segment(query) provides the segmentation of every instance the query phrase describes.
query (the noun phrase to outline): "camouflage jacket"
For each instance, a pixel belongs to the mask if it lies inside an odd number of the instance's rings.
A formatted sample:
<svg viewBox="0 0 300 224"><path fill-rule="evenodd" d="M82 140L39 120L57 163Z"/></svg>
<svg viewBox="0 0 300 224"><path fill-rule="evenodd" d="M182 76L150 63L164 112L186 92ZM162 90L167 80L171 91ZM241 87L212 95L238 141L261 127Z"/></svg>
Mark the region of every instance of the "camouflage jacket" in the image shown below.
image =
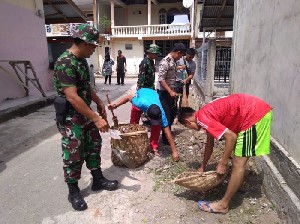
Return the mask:
<svg viewBox="0 0 300 224"><path fill-rule="evenodd" d="M76 58L75 55L67 50L57 59L54 70L54 76L53 80L54 86L59 96L64 96L63 87L71 87L73 86L77 88L77 93L79 97L81 97L88 106L91 104L91 95L90 78L88 66L87 62L85 58Z"/></svg>
<svg viewBox="0 0 300 224"><path fill-rule="evenodd" d="M144 88L148 88L155 89L155 84L154 86L155 78L155 67L154 62L153 60L148 58L149 57L145 57L141 62L139 66L139 72L137 84L137 89Z"/></svg>

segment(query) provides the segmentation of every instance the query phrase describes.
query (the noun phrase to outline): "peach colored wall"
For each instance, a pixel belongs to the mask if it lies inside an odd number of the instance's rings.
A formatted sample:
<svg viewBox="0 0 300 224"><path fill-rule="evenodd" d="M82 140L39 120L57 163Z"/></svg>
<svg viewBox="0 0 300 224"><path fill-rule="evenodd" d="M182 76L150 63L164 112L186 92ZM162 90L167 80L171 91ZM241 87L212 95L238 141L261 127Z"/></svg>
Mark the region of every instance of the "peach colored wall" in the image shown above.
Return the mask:
<svg viewBox="0 0 300 224"><path fill-rule="evenodd" d="M25 9L33 11L34 9L35 11L35 3L36 1L36 5L43 7L43 5L42 1L38 0L34 1L35 0L0 0L1 2L5 2L11 4L15 6L21 7Z"/></svg>
<svg viewBox="0 0 300 224"><path fill-rule="evenodd" d="M148 11L147 4L138 4L136 5L129 5L126 9L122 8L115 8L115 26L125 26L144 25L148 25ZM167 11L172 8L176 8L176 9L180 10L184 9L182 3L177 3L175 4L162 4L156 5L152 4L151 7L151 23L152 25L159 24L159 10L163 8ZM110 6L109 6L105 4L100 4L98 9L100 14L105 14L110 16ZM141 14L138 14L140 10Z"/></svg>
<svg viewBox="0 0 300 224"><path fill-rule="evenodd" d="M165 9L167 11L172 8L177 8L175 9L181 10L185 8L183 7L182 3L173 3L171 4L163 4L153 5L152 3L151 14L151 20L152 24L159 24L159 10L161 9Z"/></svg>
<svg viewBox="0 0 300 224"><path fill-rule="evenodd" d="M5 1L0 1L0 27L1 31L0 40L0 60L29 60L33 65L44 91L53 89L52 82L52 73L48 69L48 54L47 43L44 25L44 18L37 17L35 13L34 0L27 0L23 1L13 1L13 5ZM0 69L0 102L8 98L20 98L25 96L25 92L22 86L20 86L14 78ZM30 86L29 95L42 95L31 84ZM8 70L13 74L15 74L12 68L6 63L0 62L1 66ZM36 4L38 8L42 9L42 0L36 0Z"/></svg>
<svg viewBox="0 0 300 224"><path fill-rule="evenodd" d="M148 10L147 5L133 5L128 7L128 25L134 26L135 25L147 25L148 23ZM181 4L162 4L156 5L152 4L151 9L151 24L156 25L154 24L159 24L159 10L163 8L167 11L171 8L175 8L180 10L184 8ZM116 26L120 26L119 24L115 24ZM140 10L141 14L138 13Z"/></svg>
<svg viewBox="0 0 300 224"><path fill-rule="evenodd" d="M135 25L147 25L147 20L148 16L147 11L147 5L133 5L135 6L128 7L128 25L134 26ZM142 14L138 14L139 11Z"/></svg>

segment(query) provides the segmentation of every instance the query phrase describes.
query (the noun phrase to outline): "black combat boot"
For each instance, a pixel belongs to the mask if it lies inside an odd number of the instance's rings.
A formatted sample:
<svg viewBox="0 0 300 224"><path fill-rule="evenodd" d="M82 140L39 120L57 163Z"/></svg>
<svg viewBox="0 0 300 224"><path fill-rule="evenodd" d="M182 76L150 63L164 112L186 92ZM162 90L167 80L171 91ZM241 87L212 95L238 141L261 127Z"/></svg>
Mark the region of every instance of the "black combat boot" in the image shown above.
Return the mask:
<svg viewBox="0 0 300 224"><path fill-rule="evenodd" d="M116 180L111 181L106 179L103 175L101 169L99 168L95 170L91 170L91 173L93 177L93 183L91 189L94 191L98 191L103 189L106 190L113 191L111 190L116 190L118 186L118 181Z"/></svg>
<svg viewBox="0 0 300 224"><path fill-rule="evenodd" d="M69 192L68 199L70 203L71 203L73 208L78 211L82 211L86 209L87 209L87 205L80 193L80 190L78 186L78 183L68 183Z"/></svg>

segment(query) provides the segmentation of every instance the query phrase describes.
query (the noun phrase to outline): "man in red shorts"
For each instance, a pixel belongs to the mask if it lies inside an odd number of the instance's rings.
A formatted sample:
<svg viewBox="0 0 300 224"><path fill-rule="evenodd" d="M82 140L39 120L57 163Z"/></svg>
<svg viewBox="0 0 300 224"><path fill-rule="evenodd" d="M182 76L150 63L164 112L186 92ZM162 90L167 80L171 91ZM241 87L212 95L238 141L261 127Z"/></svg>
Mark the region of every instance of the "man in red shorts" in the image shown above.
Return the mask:
<svg viewBox="0 0 300 224"><path fill-rule="evenodd" d="M202 128L207 131L207 142L205 148L203 161L198 171L204 173L208 161L213 151L214 139L220 140L223 136L225 140L225 147L223 155L216 168L217 173L221 174L225 174L227 170L227 165L233 150L234 152L234 157L232 161L233 167L231 177L225 194L221 200L216 202L199 201L198 206L202 211L216 213L227 213L229 208L229 202L243 183L246 163L250 157L270 154L270 131L272 119L272 107L259 98L245 94L234 94L212 101L196 111L189 107L182 107L178 116L178 121L187 127L192 129L199 130Z"/></svg>
<svg viewBox="0 0 300 224"><path fill-rule="evenodd" d="M158 145L161 128L165 134L170 146L172 153L172 157L175 162L179 161L179 155L177 151L176 146L169 127L167 118L164 110L159 99L159 95L155 90L148 88L141 88L134 94L129 94L122 98L118 102L107 105L110 110L115 109L120 106L128 102L131 102L133 106L131 110L130 123L134 123L138 124L142 113L146 113L149 118L150 118L151 128L150 144L151 150L154 154L154 155L159 156Z"/></svg>

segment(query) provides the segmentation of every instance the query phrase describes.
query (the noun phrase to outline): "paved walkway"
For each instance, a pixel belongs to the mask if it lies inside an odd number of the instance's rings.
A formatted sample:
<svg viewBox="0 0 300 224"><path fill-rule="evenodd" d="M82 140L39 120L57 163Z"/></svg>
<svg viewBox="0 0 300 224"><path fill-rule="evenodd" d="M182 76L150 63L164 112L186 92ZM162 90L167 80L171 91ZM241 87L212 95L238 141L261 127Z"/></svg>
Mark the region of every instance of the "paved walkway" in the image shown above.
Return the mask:
<svg viewBox="0 0 300 224"><path fill-rule="evenodd" d="M0 123L7 121L18 116L24 116L43 107L51 104L56 94L56 91L52 90L53 91L49 91L45 92L46 96L47 97L43 97L42 95L23 97L23 98L7 100L0 102Z"/></svg>
<svg viewBox="0 0 300 224"><path fill-rule="evenodd" d="M111 159L110 140L108 133L101 134L103 140L101 156L104 175L109 179L117 179L120 183L119 189L113 192L103 191L95 192L91 191L91 176L84 164L79 184L83 195L88 205L88 209L82 212L74 211L67 199L67 188L63 178L60 136L54 123L54 108L52 104L23 117L16 117L0 124L0 181L1 185L0 190L0 216L1 223L37 223L48 224L52 223L71 224L99 224L121 224L144 223L152 224L161 223L165 224L184 223L250 223L258 223L262 224L273 223L280 223L272 211L268 211L267 215L258 215L260 219L254 219L252 215L245 222L232 220L232 214L242 218L242 211L252 211L253 205L248 205L250 209L243 207L238 207L226 216L199 212L194 198L168 192L154 191L160 184L159 176L152 176L155 170L160 173L168 172L172 169L178 169L179 163L164 163L170 159L169 150L164 147L162 157L155 157L143 166L136 169L121 168L112 165ZM108 94L113 102L135 88L136 79L126 79L124 86L116 86L113 78L113 85L103 85L103 78L96 81L99 97L107 104L105 95ZM129 119L131 104L127 103L114 111L120 123L128 123ZM111 114L108 110L108 121L112 123ZM190 138L191 131L187 131L185 138ZM255 215L261 214L264 209L260 209ZM95 110L95 103L91 107ZM246 196L245 201L249 201Z"/></svg>
<svg viewBox="0 0 300 224"><path fill-rule="evenodd" d="M0 141L2 145L0 151L1 161L5 158L12 158L23 150L25 142L30 141L34 141L38 139L44 139L57 132L56 126L54 121L55 115L54 108L52 104L53 100L56 95L56 91L50 91L46 93L47 97L37 96L33 96L12 100L5 101L0 104ZM108 94L112 102L126 93L135 89L136 79L132 79L126 78L124 86L116 86L114 81L112 85L103 85L103 79L97 79L96 83L97 93L106 106L107 103L106 94ZM128 103L128 113L121 110L116 110L115 114L126 121L129 121L130 106ZM109 122L111 120L111 113L107 110ZM92 108L96 111L96 105L92 102ZM122 107L124 110L127 106L126 107Z"/></svg>
<svg viewBox="0 0 300 224"><path fill-rule="evenodd" d="M25 116L37 110L53 103L54 98L56 95L56 91L53 90L45 92L46 98L41 95L31 96L15 99L7 100L0 102L0 123L2 123L16 117L21 116ZM110 94L113 101L117 96L120 96L119 92L124 92L124 90L132 87L136 82L136 77L125 78L125 86L118 86L117 89L115 85L116 81L115 77L112 78L112 85L104 85L104 79L101 75L96 80L97 91L101 96L101 93ZM102 99L106 100L105 94ZM127 86L126 84L127 81Z"/></svg>
<svg viewBox="0 0 300 224"><path fill-rule="evenodd" d="M99 194L90 191L90 180L91 176L84 165L80 186L87 201L90 209L83 213L79 213L73 210L67 199L67 189L63 179L60 139L60 135L57 130L54 119L55 114L53 104L39 109L25 116L18 116L0 124L0 181L1 185L0 196L2 202L0 206L0 215L1 223L105 223L117 223L117 221L111 222L109 221L111 217L110 213L116 206L120 205L119 200L107 206L108 201L120 194L130 203L130 197L126 193L128 190L132 195L136 191L135 187L131 183L127 183L131 177L128 169L122 169L112 166L110 159L110 138L108 133L102 133L103 142L102 153L102 166L105 176L110 179L117 178L122 184L117 192L98 192ZM108 94L113 101L135 88L136 79L127 79L124 86L108 85L103 85L101 78L97 82L98 96L107 104L105 95ZM30 98L13 101L6 105L6 110L13 110L13 108L24 108L24 104L35 104L35 102L43 101L43 97L34 99ZM132 104L128 103L115 111L115 113L121 123L128 123L131 105ZM104 213L104 207L108 210L106 215L98 222L98 218L93 215L100 211ZM128 209L121 209L122 215L129 214ZM108 121L112 124L111 114L108 110ZM119 215L114 220L124 220ZM92 103L92 108L95 109L96 105ZM122 222L119 223L132 223L128 221Z"/></svg>

